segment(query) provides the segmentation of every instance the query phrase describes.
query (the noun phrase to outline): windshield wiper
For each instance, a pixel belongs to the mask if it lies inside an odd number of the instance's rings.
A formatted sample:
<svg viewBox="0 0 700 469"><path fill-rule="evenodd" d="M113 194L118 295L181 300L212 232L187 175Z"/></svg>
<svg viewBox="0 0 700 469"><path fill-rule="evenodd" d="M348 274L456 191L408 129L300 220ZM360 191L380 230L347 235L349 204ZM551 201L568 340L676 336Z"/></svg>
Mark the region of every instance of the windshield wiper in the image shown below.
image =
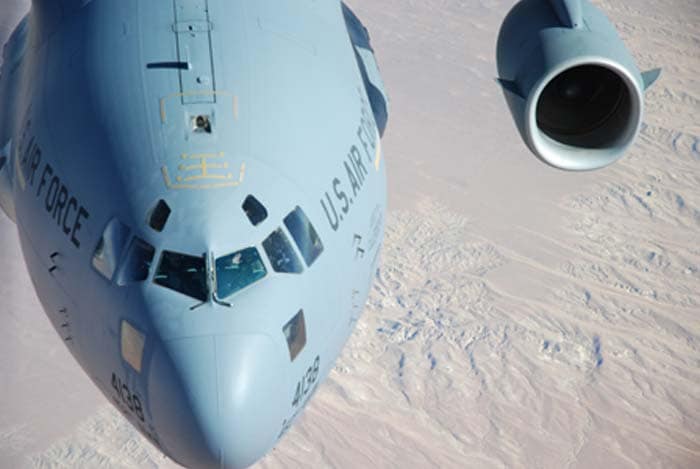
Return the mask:
<svg viewBox="0 0 700 469"><path fill-rule="evenodd" d="M206 298L210 297L209 292L212 292L212 287L210 275L206 275L205 271L206 285L207 291L205 297ZM201 307L209 302L205 300L190 307L191 312L192 311ZM210 270L210 269L207 263L207 258L206 253L201 256L205 262L205 270Z"/></svg>

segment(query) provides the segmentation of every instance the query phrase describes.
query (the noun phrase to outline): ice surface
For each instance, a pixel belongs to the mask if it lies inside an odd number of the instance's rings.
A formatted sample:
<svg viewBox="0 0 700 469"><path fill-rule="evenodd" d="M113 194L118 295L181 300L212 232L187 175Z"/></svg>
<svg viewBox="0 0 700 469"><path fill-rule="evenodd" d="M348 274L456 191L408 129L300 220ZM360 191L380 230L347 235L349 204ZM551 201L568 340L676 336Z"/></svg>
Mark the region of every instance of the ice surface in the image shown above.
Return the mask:
<svg viewBox="0 0 700 469"><path fill-rule="evenodd" d="M618 165L590 174L563 174L539 164L520 142L494 78L494 47L500 21L514 2L491 0L354 0L349 2L369 28L391 99L391 118L384 145L388 165L390 205L383 259L364 315L331 375L299 421L259 467L469 467L700 468L700 58L700 4L695 0L596 1L611 17L643 69L663 66L663 76L649 92L644 128L637 143ZM176 467L140 436L108 405L72 360L41 311L22 263L15 227L0 214L0 313L4 323L0 333L0 467L162 467ZM4 0L0 11L0 33L3 39L27 2Z"/></svg>

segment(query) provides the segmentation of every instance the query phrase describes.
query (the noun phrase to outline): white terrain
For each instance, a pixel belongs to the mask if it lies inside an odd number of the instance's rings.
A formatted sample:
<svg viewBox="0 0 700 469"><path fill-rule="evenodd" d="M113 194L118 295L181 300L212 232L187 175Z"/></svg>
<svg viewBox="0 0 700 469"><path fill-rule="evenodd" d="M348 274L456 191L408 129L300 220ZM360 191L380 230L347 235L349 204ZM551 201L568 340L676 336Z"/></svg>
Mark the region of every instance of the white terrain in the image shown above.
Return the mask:
<svg viewBox="0 0 700 469"><path fill-rule="evenodd" d="M495 44L499 26L514 0L350 0L350 4L369 28L391 99L390 121L384 144L388 167L390 209L381 267L362 318L333 371L299 421L258 467L419 468L700 468L700 3L696 0L595 0L617 27L642 70L662 66L663 76L647 94L646 116L640 138L620 162L602 171L580 174L560 172L538 162L521 142L495 78ZM115 411L74 362L45 317L25 269L14 225L0 212L0 468L172 468L178 466L160 454ZM0 0L0 42L4 40L29 5L27 1Z"/></svg>

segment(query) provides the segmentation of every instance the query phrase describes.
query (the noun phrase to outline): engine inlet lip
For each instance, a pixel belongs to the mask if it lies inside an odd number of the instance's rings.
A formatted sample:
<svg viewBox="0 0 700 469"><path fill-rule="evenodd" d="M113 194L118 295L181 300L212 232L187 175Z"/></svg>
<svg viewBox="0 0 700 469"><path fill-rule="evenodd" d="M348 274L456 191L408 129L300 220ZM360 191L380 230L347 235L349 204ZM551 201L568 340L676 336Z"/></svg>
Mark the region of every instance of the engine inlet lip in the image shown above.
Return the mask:
<svg viewBox="0 0 700 469"><path fill-rule="evenodd" d="M624 152L635 139L641 127L643 112L643 94L641 85L641 77L636 69L631 71L612 60L598 56L585 56L563 62L557 66L535 83L526 105L525 113L526 117L525 134L528 145L543 162L560 169L574 171L585 171L598 169L611 164L621 157ZM537 120L537 108L541 95L549 83L561 74L569 70L581 66L597 66L605 68L613 72L621 79L629 94L630 104L630 115L627 123L620 135L612 144L599 148L584 148L565 144L554 139L545 134L543 130L539 128Z"/></svg>

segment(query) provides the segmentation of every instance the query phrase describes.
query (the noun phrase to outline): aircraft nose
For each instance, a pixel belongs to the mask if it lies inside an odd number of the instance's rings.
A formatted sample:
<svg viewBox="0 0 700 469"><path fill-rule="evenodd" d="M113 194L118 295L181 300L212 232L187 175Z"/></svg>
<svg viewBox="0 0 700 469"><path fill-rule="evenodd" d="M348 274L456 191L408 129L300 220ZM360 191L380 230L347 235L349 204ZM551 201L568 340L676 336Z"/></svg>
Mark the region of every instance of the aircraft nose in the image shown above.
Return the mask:
<svg viewBox="0 0 700 469"><path fill-rule="evenodd" d="M180 433L171 435L169 449L175 453L179 450L187 454L173 454L174 459L190 467L234 469L248 467L266 454L277 441L287 409L284 391L286 387L284 356L270 337L263 335L225 335L177 339L167 342L165 347L177 376L169 381L181 387L181 398L172 400L174 405L164 406L161 412L184 412L175 400L184 401L191 417L179 419L174 428L165 430ZM160 394L167 393L168 389L161 389Z"/></svg>

